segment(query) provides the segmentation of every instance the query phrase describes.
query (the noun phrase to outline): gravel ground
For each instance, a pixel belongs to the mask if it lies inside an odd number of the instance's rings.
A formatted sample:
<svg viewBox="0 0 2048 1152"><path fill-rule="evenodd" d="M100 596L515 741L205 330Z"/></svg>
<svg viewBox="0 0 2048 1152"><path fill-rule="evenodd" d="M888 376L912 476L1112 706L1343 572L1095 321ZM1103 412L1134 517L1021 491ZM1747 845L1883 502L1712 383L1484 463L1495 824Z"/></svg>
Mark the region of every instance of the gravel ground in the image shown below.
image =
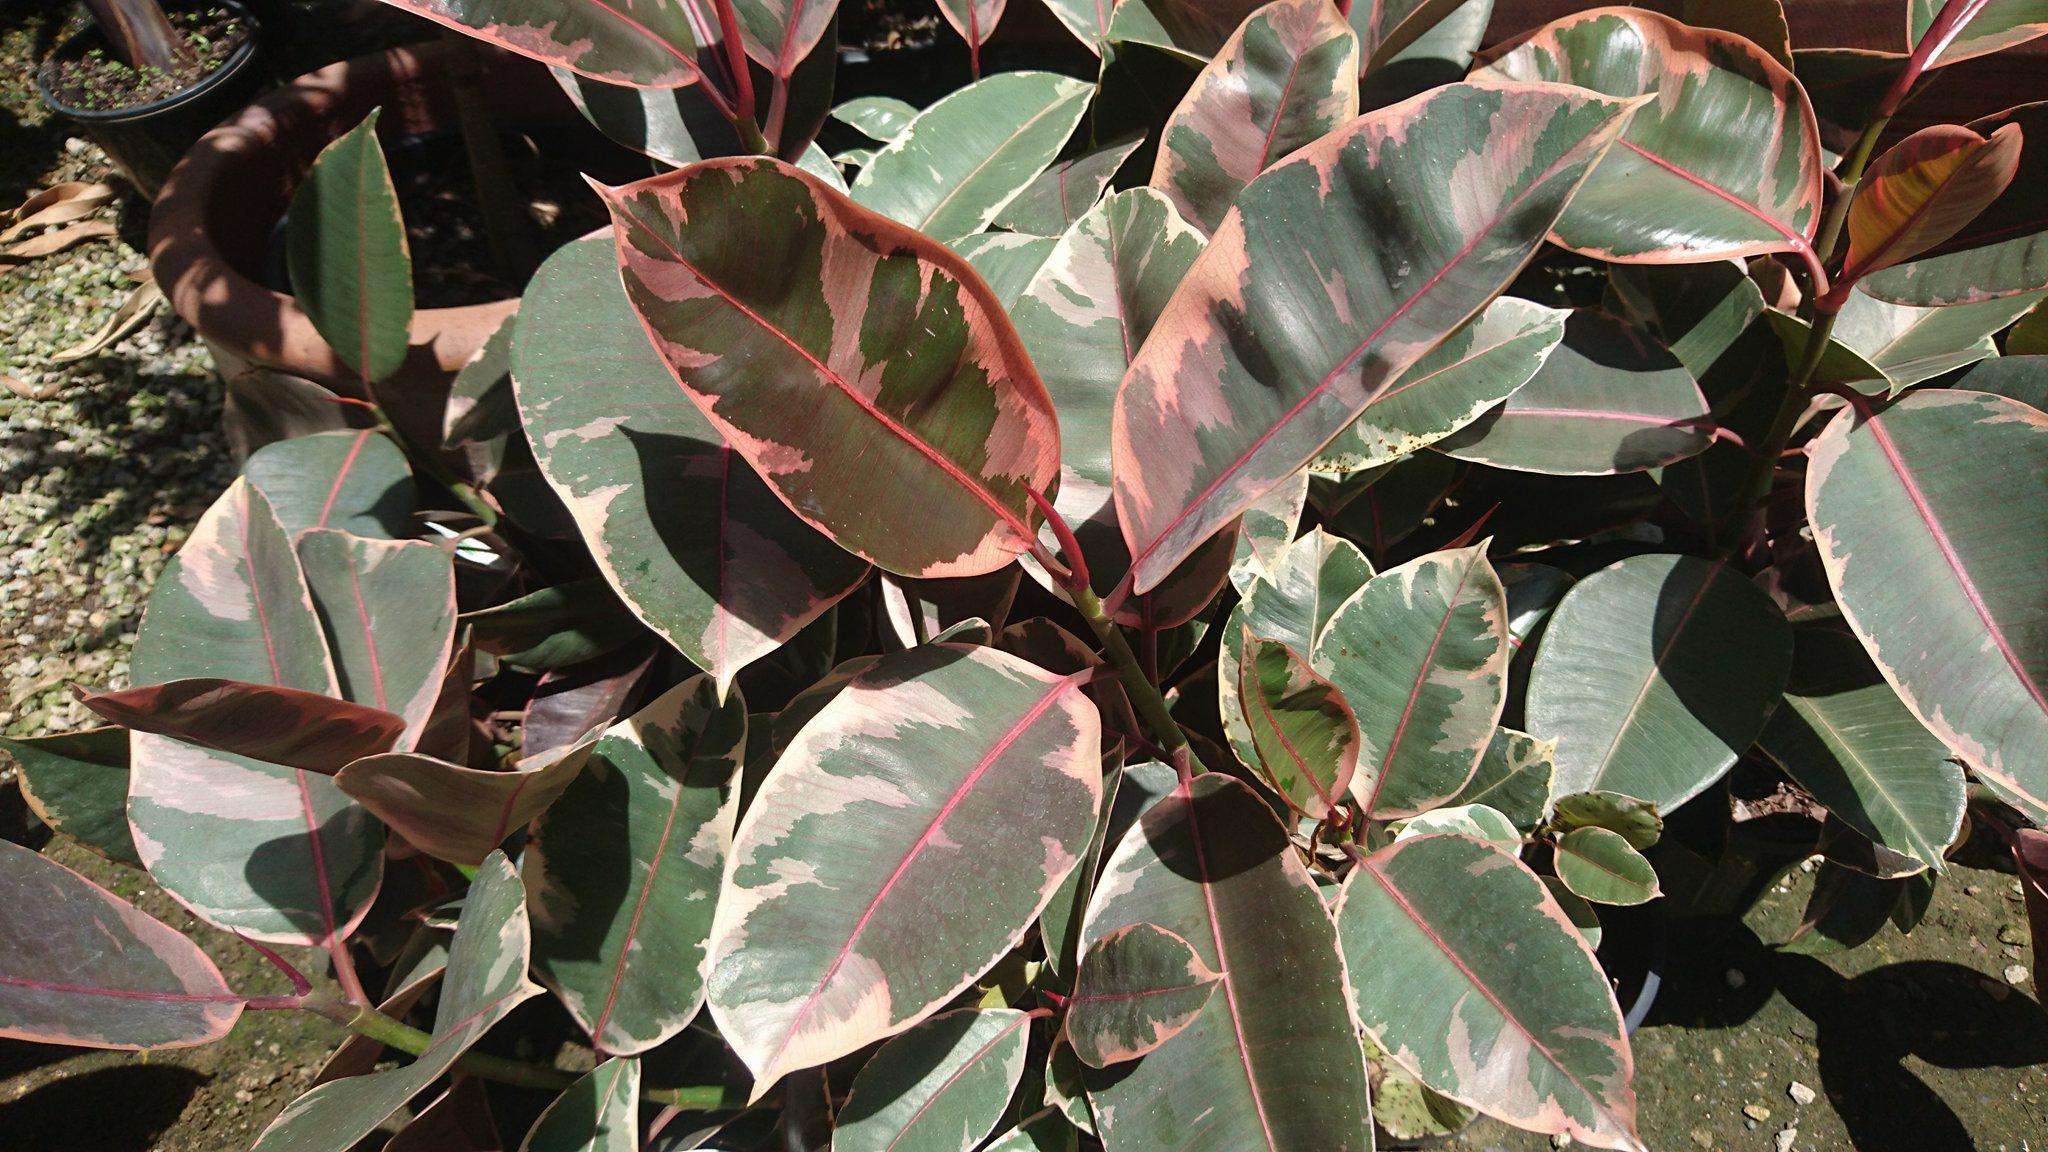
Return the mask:
<svg viewBox="0 0 2048 1152"><path fill-rule="evenodd" d="M164 305L141 330L96 356L66 365L51 365L49 355L94 334L135 288L148 263L137 247L146 229L147 202L131 192L95 214L119 228L118 239L91 241L54 256L0 271L0 372L35 390L61 385L54 398L34 401L0 390L0 685L0 733L23 736L83 726L89 717L70 697L67 685L126 686L127 657L148 588L199 512L232 480L235 469L219 432L221 390L204 349ZM119 180L102 153L54 125L35 98L22 63L33 58L44 21L22 14L0 37L0 207L10 209L32 192L63 180Z"/></svg>

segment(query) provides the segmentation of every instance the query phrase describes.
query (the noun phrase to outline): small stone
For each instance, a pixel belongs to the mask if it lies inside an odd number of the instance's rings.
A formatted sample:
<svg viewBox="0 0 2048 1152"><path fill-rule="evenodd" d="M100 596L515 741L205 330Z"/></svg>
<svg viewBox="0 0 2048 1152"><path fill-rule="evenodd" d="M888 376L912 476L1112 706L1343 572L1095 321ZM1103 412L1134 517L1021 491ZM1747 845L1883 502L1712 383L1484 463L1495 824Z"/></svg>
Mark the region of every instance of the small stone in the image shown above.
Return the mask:
<svg viewBox="0 0 2048 1152"><path fill-rule="evenodd" d="M2019 924L2009 923L1999 927L1997 937L2002 943L2010 945L2017 945L2025 943L2027 938L2025 930Z"/></svg>
<svg viewBox="0 0 2048 1152"><path fill-rule="evenodd" d="M2008 966L2004 971L2003 975L2007 983L2014 986L2020 986L2027 982L2029 975L2029 970L2023 965L2016 964Z"/></svg>
<svg viewBox="0 0 2048 1152"><path fill-rule="evenodd" d="M1741 989L1746 983L1746 976L1738 969L1730 968L1725 973L1725 981L1730 989Z"/></svg>
<svg viewBox="0 0 2048 1152"><path fill-rule="evenodd" d="M1550 1143L1554 1149L1564 1149L1572 1146L1574 1142L1571 1136L1565 1132L1552 1135Z"/></svg>
<svg viewBox="0 0 2048 1152"><path fill-rule="evenodd" d="M1714 1143L1712 1135L1706 1130L1702 1128L1693 1128L1689 1134L1691 1139L1701 1148L1711 1149Z"/></svg>
<svg viewBox="0 0 2048 1152"><path fill-rule="evenodd" d="M1750 1104L1743 1107L1742 1111L1744 1115L1755 1121L1762 1122L1770 1119L1771 1113L1769 1108L1761 1104Z"/></svg>
<svg viewBox="0 0 2048 1152"><path fill-rule="evenodd" d="M1965 894L1973 897L1981 894L1982 890L1981 886L1973 884L1964 885L1964 890Z"/></svg>
<svg viewBox="0 0 2048 1152"><path fill-rule="evenodd" d="M1714 1064L1718 1066L1724 1064L1724 1055L1721 1048L1715 1047L1710 1050L1710 1056Z"/></svg>
<svg viewBox="0 0 2048 1152"><path fill-rule="evenodd" d="M1816 1098L1816 1093L1812 1088L1798 1081L1792 1081L1788 1086L1787 1095L1801 1106L1811 1105Z"/></svg>
<svg viewBox="0 0 2048 1152"><path fill-rule="evenodd" d="M1816 1027L1811 1020L1802 1017L1795 1020L1789 1028L1793 1035L1801 1039L1809 1041L1816 1039L1817 1033Z"/></svg>
<svg viewBox="0 0 2048 1152"><path fill-rule="evenodd" d="M1774 1135L1774 1152L1790 1152L1798 1136L1798 1131L1796 1127L1788 1127L1781 1130Z"/></svg>

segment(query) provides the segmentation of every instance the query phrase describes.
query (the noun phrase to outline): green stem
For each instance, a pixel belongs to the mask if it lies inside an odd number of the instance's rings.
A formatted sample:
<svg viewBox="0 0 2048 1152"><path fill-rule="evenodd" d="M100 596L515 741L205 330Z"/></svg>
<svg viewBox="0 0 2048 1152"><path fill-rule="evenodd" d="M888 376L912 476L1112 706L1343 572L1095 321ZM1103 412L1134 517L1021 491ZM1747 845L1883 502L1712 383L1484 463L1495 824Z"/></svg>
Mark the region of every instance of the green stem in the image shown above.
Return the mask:
<svg viewBox="0 0 2048 1152"><path fill-rule="evenodd" d="M1105 613L1101 600L1091 589L1084 587L1071 590L1073 602L1094 632L1140 718L1185 780L1198 769L1206 771L1176 721L1159 689L1146 675L1128 640L1112 618Z"/></svg>
<svg viewBox="0 0 2048 1152"><path fill-rule="evenodd" d="M434 1036L392 1018L367 1005L351 1005L308 1000L300 1006L337 1021L357 1033L414 1056L424 1054L434 1042ZM554 1068L470 1051L455 1062L463 1072L491 1081L542 1090L561 1091L571 1086L580 1077ZM715 1111L741 1108L745 1102L743 1092L717 1085L643 1089L641 1098L691 1111Z"/></svg>

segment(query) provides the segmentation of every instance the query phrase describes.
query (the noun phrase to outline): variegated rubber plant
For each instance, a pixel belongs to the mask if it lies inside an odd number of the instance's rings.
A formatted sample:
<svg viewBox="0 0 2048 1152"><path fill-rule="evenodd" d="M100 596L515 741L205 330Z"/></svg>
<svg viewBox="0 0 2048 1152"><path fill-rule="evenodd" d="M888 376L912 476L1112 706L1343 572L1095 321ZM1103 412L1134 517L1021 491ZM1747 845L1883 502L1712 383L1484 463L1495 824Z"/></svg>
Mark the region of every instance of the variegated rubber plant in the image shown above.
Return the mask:
<svg viewBox="0 0 2048 1152"><path fill-rule="evenodd" d="M1055 71L979 70L1003 0L940 0L975 55L975 80L920 108L887 91L833 98L832 0L390 0L551 67L597 126L659 160L660 176L596 190L612 223L546 260L507 326L456 382L438 443L390 423L269 444L200 520L152 595L125 690L80 694L112 727L0 743L42 818L278 960L295 992L238 990L182 935L38 853L0 843L0 1035L89 1046L150 1049L219 1039L246 1009L311 1009L355 1032L317 1086L269 1124L256 1148L339 1151L395 1126L393 1146L450 1148L480 1079L535 1094L522 1149L763 1148L1353 1152L1442 1132L1477 1114L1600 1148L1640 1148L1626 1008L1643 961L1603 939L1600 922L1688 888L1746 836L1743 799L1778 794L1825 861L1795 950L1843 948L1914 916L1964 830L2005 841L2038 896L2048 856L2048 312L2048 104L1901 134L1889 128L1934 69L2048 32L2048 1L1897 0L1896 52L1871 55L1884 95L1845 124L1818 118L1774 3L1590 10L1485 46L1491 0L1047 3L1089 53ZM373 387L405 360L411 260L372 122L326 151L293 211L292 274L311 317ZM530 997L525 1050L576 1049L582 1063L526 1063L494 1028ZM316 989L272 948L324 949L335 980Z"/></svg>

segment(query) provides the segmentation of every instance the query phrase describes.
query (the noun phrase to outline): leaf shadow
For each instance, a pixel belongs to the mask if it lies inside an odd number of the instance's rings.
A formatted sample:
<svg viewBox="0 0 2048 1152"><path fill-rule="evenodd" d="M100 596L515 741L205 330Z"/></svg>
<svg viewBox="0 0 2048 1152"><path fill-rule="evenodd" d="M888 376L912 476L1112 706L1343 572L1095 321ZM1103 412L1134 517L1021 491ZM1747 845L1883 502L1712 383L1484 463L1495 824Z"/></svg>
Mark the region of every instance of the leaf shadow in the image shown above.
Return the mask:
<svg viewBox="0 0 2048 1152"><path fill-rule="evenodd" d="M0 1127L10 1148L65 1148L76 1152L121 1152L156 1146L155 1141L175 1124L208 1077L191 1069L167 1065L126 1065L56 1079L0 1106Z"/></svg>

